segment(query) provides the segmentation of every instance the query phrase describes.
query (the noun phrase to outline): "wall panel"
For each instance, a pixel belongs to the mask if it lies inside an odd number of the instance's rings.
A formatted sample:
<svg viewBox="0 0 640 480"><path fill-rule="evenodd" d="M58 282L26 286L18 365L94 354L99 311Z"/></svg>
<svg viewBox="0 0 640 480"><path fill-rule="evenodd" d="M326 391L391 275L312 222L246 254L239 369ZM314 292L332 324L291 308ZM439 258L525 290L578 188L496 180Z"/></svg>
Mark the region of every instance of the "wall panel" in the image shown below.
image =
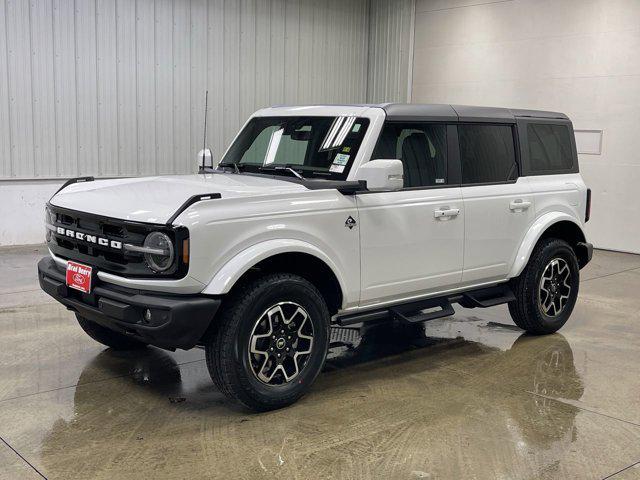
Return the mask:
<svg viewBox="0 0 640 480"><path fill-rule="evenodd" d="M0 129L0 177L6 177L10 176L12 168L11 163L11 151L10 112L10 99L9 99L7 42L5 2L0 1L0 103L0 125L5 127Z"/></svg>
<svg viewBox="0 0 640 480"><path fill-rule="evenodd" d="M274 104L359 102L405 100L412 0L237 0L0 0L0 117L3 127L0 132L0 178L62 178L85 174L108 176L185 172L192 170L194 153L201 149L204 93L209 88L209 143L218 156L251 111Z"/></svg>
<svg viewBox="0 0 640 480"><path fill-rule="evenodd" d="M418 0L416 7L414 64L413 71L413 101L427 103L452 103L561 111L570 116L576 129L604 131L600 155L579 155L581 174L592 191L592 214L586 231L597 247L640 253L640 218L638 214L637 186L640 175L640 136L636 135L640 113L640 3L636 0L511 0L507 1L471 0Z"/></svg>
<svg viewBox="0 0 640 480"><path fill-rule="evenodd" d="M368 53L368 0L130 0L0 0L0 148L0 178L17 179L68 177L80 175L119 176L193 171L195 154L201 147L205 89L209 89L209 144L219 156L246 117L256 109L274 104L365 102Z"/></svg>
<svg viewBox="0 0 640 480"><path fill-rule="evenodd" d="M32 76L31 66L32 62L30 26L30 2L21 0L6 0L5 9L7 36L6 53L8 66L9 128L11 135L10 167L11 173L17 176L35 176L34 154Z"/></svg>
<svg viewBox="0 0 640 480"><path fill-rule="evenodd" d="M412 47L413 19L415 4L413 0L400 0L393 2L382 0L371 0L370 4L369 27L369 57L367 77L368 100L372 102L408 102L409 91L409 73L412 62Z"/></svg>
<svg viewBox="0 0 640 480"><path fill-rule="evenodd" d="M202 147L205 90L209 89L208 144L219 157L243 122L256 109L276 104L353 103L405 100L414 0L88 0L0 0L0 214L16 220L17 228L0 231L0 245L41 242L42 204L66 178L84 174L110 177L194 172L196 154Z"/></svg>

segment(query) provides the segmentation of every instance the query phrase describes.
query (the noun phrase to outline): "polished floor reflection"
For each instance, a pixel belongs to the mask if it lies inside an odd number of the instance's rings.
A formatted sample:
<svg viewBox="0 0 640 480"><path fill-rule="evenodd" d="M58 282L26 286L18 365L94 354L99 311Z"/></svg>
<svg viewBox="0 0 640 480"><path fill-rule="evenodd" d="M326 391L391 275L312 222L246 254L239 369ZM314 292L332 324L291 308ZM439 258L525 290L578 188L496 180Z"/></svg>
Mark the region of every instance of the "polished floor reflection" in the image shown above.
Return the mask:
<svg viewBox="0 0 640 480"><path fill-rule="evenodd" d="M210 382L202 350L167 352L154 348L121 354L102 347L83 335L70 313L38 296L30 271L21 268L34 252L15 250L0 263L4 277L10 265L17 265L12 272L22 278L18 292L3 284L0 294L0 478L100 479L133 478L246 478L443 479L640 478L640 256L597 252L593 263L584 271L579 301L572 319L559 334L542 337L525 336L511 321L505 308L466 310L456 306L457 315L418 326L380 325L362 331L334 330L334 343L325 370L307 397L289 409L254 415L226 401Z"/></svg>

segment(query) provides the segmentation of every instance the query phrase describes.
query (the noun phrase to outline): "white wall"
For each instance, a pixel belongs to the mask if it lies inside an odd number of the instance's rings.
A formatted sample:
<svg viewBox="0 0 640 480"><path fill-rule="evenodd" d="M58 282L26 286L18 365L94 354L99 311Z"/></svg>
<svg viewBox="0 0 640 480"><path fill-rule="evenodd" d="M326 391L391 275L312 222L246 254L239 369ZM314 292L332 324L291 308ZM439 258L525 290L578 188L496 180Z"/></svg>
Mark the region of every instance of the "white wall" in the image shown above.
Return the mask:
<svg viewBox="0 0 640 480"><path fill-rule="evenodd" d="M43 243L45 234L44 229L44 205L55 192L64 182L59 180L40 181L36 182L30 181L6 181L0 180L0 211L2 220L0 224L0 246Z"/></svg>
<svg viewBox="0 0 640 480"><path fill-rule="evenodd" d="M416 0L412 101L419 103L453 103L553 110L564 112L570 116L576 129L600 129L604 131L601 155L580 155L581 172L593 192L592 218L588 225L588 233L597 247L640 253L640 203L637 192L640 179L640 0Z"/></svg>

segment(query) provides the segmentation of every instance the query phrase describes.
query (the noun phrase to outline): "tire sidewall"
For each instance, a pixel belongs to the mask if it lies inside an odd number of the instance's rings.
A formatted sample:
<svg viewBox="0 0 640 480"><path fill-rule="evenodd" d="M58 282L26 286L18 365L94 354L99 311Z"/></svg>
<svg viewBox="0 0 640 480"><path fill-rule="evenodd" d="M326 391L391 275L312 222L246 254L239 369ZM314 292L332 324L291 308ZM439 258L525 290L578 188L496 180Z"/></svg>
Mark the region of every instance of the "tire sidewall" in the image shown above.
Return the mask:
<svg viewBox="0 0 640 480"><path fill-rule="evenodd" d="M329 333L329 315L325 302L316 290L301 279L289 278L277 280L255 294L255 301L250 302L247 307L236 313L240 318L234 344L233 355L235 364L239 367L237 371L239 381L255 395L269 403L273 402L294 400L303 394L312 383L320 372L324 363L328 347ZM257 321L264 312L276 304L287 301L297 303L306 309L313 327L314 335L312 351L309 359L298 375L291 381L283 385L267 385L256 378L249 363L249 347L251 334Z"/></svg>
<svg viewBox="0 0 640 480"><path fill-rule="evenodd" d="M571 248L566 242L558 240L548 244L541 250L537 259L537 268L532 272L530 290L530 296L529 301L540 325L551 332L555 331L564 325L570 316L577 300L579 285L579 268L575 254ZM546 315L542 310L539 304L538 298L540 281L546 267L554 258L560 258L566 261L571 273L571 292L568 301L560 315L553 317Z"/></svg>

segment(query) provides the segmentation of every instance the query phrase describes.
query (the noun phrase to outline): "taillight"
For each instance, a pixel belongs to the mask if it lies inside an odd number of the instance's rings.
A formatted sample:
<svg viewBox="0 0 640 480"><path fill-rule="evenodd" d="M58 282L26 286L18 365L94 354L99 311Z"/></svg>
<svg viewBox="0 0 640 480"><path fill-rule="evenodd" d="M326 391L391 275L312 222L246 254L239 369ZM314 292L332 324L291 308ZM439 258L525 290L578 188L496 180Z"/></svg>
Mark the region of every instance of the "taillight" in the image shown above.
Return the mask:
<svg viewBox="0 0 640 480"><path fill-rule="evenodd" d="M586 194L586 201L585 218L585 222L588 222L590 218L591 202L591 190L592 189L588 188Z"/></svg>

